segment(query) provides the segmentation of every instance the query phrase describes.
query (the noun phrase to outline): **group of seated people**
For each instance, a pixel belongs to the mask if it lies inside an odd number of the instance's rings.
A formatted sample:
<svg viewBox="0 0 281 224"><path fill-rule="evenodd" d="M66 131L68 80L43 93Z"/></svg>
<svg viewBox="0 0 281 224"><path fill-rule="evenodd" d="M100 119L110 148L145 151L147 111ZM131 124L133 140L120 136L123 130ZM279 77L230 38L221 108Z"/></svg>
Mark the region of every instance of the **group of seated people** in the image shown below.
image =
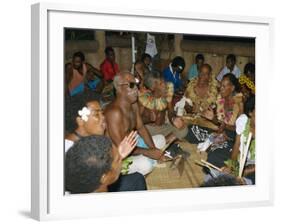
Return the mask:
<svg viewBox="0 0 281 224"><path fill-rule="evenodd" d="M227 56L226 65L216 78L212 73L212 67L205 62L202 54L197 55L195 62L184 77L182 73L185 67L185 60L179 56L175 57L167 67L161 72L152 67L152 57L145 53L134 65L134 72L120 71L119 67L115 60L115 55L112 47L106 47L105 52L106 57L98 69L86 62L84 54L80 52L74 53L71 63L66 64L65 71L66 88L65 113L65 191L72 193L109 192L147 190L145 176L151 172L158 162L164 162L168 160L163 150L168 143L176 139L180 141L184 139L194 144L204 143L211 136L216 139L221 139L209 147L207 161L223 170L219 173L214 170L206 172L205 183L224 174L233 174L236 178L236 172L240 149L244 144L250 133L252 137L244 169L241 184L255 184L255 148L254 144L255 128L255 66L250 63L245 66L244 74L240 74L240 70L236 64L236 57L232 54ZM213 129L187 123L175 110L175 105L184 96L187 100L184 106L185 113L199 116L215 124L217 128ZM111 96L110 101L106 102L104 96Z"/></svg>

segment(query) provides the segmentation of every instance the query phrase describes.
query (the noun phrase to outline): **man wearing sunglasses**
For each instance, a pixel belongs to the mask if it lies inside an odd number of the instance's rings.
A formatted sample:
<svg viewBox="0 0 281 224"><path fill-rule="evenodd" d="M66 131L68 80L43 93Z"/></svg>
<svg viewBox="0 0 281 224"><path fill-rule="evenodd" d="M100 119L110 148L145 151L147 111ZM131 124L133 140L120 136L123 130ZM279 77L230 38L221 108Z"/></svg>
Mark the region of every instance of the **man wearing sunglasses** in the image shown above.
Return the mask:
<svg viewBox="0 0 281 224"><path fill-rule="evenodd" d="M107 133L115 145L119 145L123 138L129 133L133 130L137 130L138 134L140 135L141 139L138 143L137 147L133 151L131 157L133 161L129 168L129 173L134 172L138 172L144 175L152 171L153 168L156 164L156 160L164 159L163 152L156 147L152 138L152 137L144 125L139 111L138 104L138 90L137 86L139 82L130 72L121 72L119 75L115 76L113 83L116 90L116 99L110 104L109 104L105 110L105 115L108 128ZM164 135L163 137L165 142Z"/></svg>

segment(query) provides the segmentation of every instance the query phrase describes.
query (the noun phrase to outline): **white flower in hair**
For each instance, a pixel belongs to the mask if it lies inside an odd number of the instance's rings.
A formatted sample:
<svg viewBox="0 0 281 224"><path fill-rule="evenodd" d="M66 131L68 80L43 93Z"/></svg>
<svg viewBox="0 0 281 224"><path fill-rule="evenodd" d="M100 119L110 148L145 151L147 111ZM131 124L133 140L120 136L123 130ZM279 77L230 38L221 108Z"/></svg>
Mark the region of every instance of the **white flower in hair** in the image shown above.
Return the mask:
<svg viewBox="0 0 281 224"><path fill-rule="evenodd" d="M87 107L83 107L81 111L80 109L78 112L79 116L81 116L82 120L86 121L84 122L88 121L88 116L89 116L91 112Z"/></svg>
<svg viewBox="0 0 281 224"><path fill-rule="evenodd" d="M135 82L138 84L140 82L138 78L135 78Z"/></svg>

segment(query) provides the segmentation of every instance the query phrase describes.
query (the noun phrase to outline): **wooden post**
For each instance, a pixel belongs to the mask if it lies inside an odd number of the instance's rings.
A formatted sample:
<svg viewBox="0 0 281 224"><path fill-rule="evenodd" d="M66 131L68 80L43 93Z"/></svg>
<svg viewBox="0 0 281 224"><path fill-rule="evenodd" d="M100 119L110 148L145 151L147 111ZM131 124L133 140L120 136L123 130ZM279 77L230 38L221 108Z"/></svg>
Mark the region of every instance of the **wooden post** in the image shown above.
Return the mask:
<svg viewBox="0 0 281 224"><path fill-rule="evenodd" d="M181 48L181 42L183 38L183 35L181 34L175 34L174 46L175 52L174 51L176 57L177 56L183 56L183 52Z"/></svg>
<svg viewBox="0 0 281 224"><path fill-rule="evenodd" d="M105 56L104 49L105 51L106 44L105 35L105 31L96 31L95 37L99 44L99 47L97 53L98 64L99 64L104 60Z"/></svg>

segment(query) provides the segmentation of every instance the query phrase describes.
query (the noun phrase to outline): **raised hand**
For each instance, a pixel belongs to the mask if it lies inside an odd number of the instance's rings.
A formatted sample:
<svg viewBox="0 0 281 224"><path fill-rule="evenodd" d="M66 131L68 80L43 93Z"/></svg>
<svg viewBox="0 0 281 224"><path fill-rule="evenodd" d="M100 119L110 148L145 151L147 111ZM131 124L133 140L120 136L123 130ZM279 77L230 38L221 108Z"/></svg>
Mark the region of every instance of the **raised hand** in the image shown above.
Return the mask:
<svg viewBox="0 0 281 224"><path fill-rule="evenodd" d="M136 131L132 131L128 136L125 136L125 137L119 145L118 147L118 151L122 158L125 158L130 154L137 144L137 142L138 136Z"/></svg>

